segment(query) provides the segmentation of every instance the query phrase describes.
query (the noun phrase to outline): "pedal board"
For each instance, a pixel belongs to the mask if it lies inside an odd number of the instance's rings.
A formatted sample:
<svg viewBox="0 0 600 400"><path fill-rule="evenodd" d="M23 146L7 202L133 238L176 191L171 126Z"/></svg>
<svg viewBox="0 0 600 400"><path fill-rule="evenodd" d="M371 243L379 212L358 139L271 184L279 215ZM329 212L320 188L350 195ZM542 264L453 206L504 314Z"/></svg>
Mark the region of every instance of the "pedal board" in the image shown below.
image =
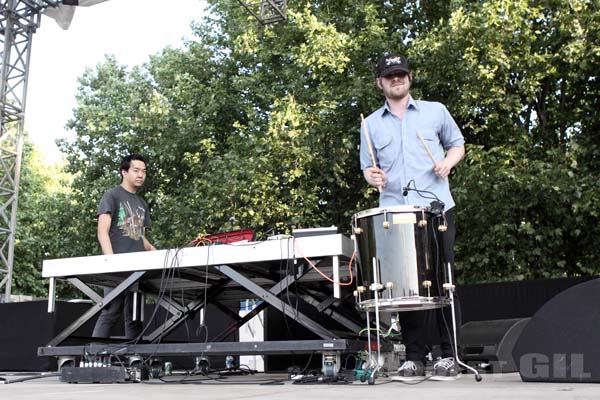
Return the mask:
<svg viewBox="0 0 600 400"><path fill-rule="evenodd" d="M130 374L126 368L118 366L108 366L106 367L63 367L61 370L60 381L68 383L120 383L137 380L135 377Z"/></svg>

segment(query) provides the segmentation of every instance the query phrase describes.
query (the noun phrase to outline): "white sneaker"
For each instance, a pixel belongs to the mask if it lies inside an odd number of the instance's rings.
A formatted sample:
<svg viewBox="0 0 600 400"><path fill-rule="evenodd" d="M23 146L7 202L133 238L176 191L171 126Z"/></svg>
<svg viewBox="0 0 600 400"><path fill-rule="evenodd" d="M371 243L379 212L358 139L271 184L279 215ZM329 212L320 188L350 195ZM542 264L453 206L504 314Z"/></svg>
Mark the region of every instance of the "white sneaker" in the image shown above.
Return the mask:
<svg viewBox="0 0 600 400"><path fill-rule="evenodd" d="M392 377L392 381L413 381L423 379L425 375L424 371L424 367L422 363L412 361L408 360L403 363L397 372L397 376Z"/></svg>
<svg viewBox="0 0 600 400"><path fill-rule="evenodd" d="M433 369L433 374L431 378L432 380L443 381L454 380L459 379L461 374L457 366L453 357L447 357L439 360L434 364Z"/></svg>

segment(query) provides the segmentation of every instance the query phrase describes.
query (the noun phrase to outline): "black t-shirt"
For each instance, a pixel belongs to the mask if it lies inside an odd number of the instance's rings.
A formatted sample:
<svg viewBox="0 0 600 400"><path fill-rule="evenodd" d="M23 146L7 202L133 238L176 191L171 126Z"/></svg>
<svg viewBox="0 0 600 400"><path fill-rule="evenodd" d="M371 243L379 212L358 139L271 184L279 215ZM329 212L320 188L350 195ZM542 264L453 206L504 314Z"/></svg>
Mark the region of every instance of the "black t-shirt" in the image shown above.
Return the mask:
<svg viewBox="0 0 600 400"><path fill-rule="evenodd" d="M110 239L114 253L126 253L131 252L144 251L143 237L145 233L145 229L150 227L150 218L147 204L141 197L136 194L128 192L120 185L104 193L99 205L97 216L107 213L111 214L111 224L109 232Z"/></svg>

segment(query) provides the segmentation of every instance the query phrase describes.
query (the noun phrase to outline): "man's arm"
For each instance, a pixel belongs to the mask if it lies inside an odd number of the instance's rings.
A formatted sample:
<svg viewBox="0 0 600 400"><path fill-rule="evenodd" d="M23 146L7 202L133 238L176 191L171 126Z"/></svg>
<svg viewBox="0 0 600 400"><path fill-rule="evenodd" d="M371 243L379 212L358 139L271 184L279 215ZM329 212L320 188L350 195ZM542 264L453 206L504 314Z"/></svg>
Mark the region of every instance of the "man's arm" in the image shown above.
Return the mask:
<svg viewBox="0 0 600 400"><path fill-rule="evenodd" d="M101 246L102 254L113 254L113 250L112 245L110 241L109 232L112 219L110 213L99 214L98 218L97 235L100 246Z"/></svg>

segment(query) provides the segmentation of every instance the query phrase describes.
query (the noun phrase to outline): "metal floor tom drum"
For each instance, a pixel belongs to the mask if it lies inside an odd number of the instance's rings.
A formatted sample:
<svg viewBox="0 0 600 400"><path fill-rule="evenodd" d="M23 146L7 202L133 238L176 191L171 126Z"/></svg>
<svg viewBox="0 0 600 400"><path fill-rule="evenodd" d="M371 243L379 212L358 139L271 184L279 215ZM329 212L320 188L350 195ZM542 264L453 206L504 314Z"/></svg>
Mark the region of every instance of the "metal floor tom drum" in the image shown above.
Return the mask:
<svg viewBox="0 0 600 400"><path fill-rule="evenodd" d="M357 301L360 308L369 311L374 311L377 305L380 311L389 312L421 310L444 307L450 303L442 287L446 277L443 266L440 234L437 228L440 223L440 216L431 212L428 207L410 206L395 206L366 210L353 215L353 230L358 257L357 274Z"/></svg>

